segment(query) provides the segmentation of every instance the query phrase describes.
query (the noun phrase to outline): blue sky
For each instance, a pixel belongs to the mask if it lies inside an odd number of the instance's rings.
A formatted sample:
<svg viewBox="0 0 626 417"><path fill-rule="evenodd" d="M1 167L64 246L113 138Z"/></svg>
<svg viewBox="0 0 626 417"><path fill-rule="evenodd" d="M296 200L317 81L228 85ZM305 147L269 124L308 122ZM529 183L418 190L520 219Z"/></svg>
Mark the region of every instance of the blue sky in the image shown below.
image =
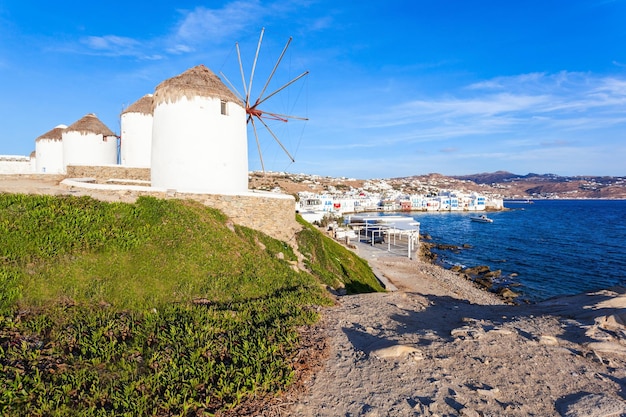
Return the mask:
<svg viewBox="0 0 626 417"><path fill-rule="evenodd" d="M266 103L265 110L308 117L309 121L270 125L297 162L292 163L269 135L260 135L266 170L362 178L386 178L438 172L449 176L505 170L520 174L532 172L565 175L626 175L626 0L536 0L518 1L440 0L332 1L328 0L234 1L64 1L0 0L0 154L27 155L35 148L35 138L59 124L70 124L92 112L118 135L120 111L144 95L153 92L157 84L201 63L243 89L234 44L239 41L246 79L250 71L261 28L266 28L253 85L253 96L258 93L289 36L294 38L271 84L275 88L306 70L311 73ZM254 138L249 134L250 170L261 168Z"/></svg>

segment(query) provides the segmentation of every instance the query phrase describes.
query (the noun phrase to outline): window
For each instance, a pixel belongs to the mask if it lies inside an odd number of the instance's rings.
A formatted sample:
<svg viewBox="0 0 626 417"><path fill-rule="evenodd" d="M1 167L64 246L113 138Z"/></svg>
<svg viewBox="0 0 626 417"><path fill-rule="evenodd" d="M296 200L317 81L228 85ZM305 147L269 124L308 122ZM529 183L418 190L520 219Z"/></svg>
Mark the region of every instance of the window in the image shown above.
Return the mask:
<svg viewBox="0 0 626 417"><path fill-rule="evenodd" d="M228 115L227 108L227 102L225 100L221 100L221 114L224 115Z"/></svg>

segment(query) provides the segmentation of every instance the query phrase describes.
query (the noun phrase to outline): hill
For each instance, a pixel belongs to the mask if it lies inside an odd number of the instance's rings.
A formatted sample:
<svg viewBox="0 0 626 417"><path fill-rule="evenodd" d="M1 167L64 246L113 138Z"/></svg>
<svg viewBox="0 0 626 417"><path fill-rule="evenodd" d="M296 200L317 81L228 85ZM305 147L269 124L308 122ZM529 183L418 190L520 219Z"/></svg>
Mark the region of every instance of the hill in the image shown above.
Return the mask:
<svg viewBox="0 0 626 417"><path fill-rule="evenodd" d="M427 194L436 193L442 189L451 189L470 192L475 191L487 195L505 199L528 198L593 198L626 199L626 177L584 176L576 176L570 177L551 174L539 174L531 173L520 175L504 171L498 171L493 173L483 173L459 176L447 176L437 173L372 180L325 177L302 174L272 173L251 173L250 178L250 188L267 190L278 189L291 195L303 191L322 193L330 191L339 192L350 190L371 190L371 184L379 185L378 190L394 190L406 193L416 193Z"/></svg>
<svg viewBox="0 0 626 417"><path fill-rule="evenodd" d="M255 404L289 388L306 367L302 349L307 328L319 318L315 307L332 303L323 286L353 292L382 290L367 263L313 228L305 228L297 238L306 252L301 256L290 246L256 231L233 224L220 212L195 202L141 197L134 203L108 203L85 197L9 194L0 194L0 337L0 414L5 415L197 415L241 408L253 409Z"/></svg>

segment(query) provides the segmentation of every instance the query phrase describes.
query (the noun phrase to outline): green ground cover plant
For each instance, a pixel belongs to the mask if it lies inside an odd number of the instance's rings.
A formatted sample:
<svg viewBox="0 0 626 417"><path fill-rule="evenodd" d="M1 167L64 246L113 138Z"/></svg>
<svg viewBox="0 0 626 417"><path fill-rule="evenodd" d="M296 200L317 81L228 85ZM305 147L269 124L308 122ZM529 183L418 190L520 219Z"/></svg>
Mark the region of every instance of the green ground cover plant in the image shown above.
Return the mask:
<svg viewBox="0 0 626 417"><path fill-rule="evenodd" d="M317 258L306 260L314 275L292 268L297 258L291 246L250 229L230 224L222 213L193 202L140 197L135 204L101 202L87 197L0 194L0 414L10 416L62 416L213 415L284 391L294 379L294 362L300 342L298 327L317 321L316 306L332 304L317 278L324 266L317 261L328 248L312 230L298 237ZM352 271L355 260L331 247L329 256L347 268L339 280L346 280L346 288L357 289L358 276L363 275L362 288L379 289L369 283L371 270ZM332 280L327 272L323 282Z"/></svg>
<svg viewBox="0 0 626 417"><path fill-rule="evenodd" d="M305 221L302 217L298 216L298 222L303 226L303 230L298 234L298 245L301 251L305 256L305 263L312 273L322 282L335 289L345 287L348 294L368 292L384 291L384 289L373 273L367 262L335 241L324 236L317 228Z"/></svg>

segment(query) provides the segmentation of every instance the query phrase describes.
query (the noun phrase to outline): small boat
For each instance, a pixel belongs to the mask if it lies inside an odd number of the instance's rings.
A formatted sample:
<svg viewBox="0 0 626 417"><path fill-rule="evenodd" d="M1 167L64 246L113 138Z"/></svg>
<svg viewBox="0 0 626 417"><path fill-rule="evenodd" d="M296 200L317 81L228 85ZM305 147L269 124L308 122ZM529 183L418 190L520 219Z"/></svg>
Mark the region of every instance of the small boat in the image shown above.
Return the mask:
<svg viewBox="0 0 626 417"><path fill-rule="evenodd" d="M494 221L485 215L484 214L479 216L474 216L470 217L471 220L477 222L491 223Z"/></svg>

